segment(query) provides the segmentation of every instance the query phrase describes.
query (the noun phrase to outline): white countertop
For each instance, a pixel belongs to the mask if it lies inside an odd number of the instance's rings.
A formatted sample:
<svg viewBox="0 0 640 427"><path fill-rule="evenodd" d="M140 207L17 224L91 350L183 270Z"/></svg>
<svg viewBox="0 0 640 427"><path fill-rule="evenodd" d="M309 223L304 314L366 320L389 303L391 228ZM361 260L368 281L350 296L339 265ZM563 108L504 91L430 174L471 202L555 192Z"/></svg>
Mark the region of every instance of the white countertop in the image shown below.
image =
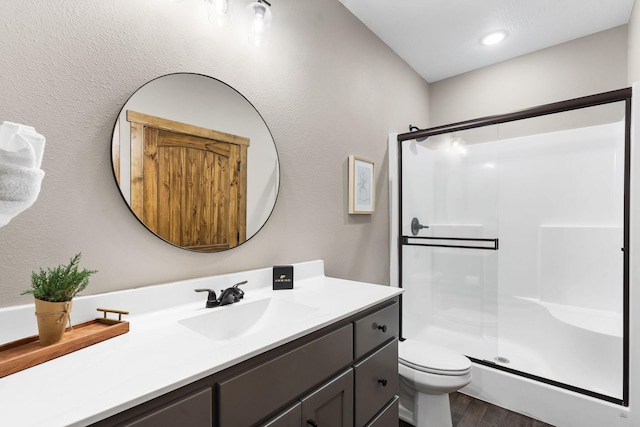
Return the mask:
<svg viewBox="0 0 640 427"><path fill-rule="evenodd" d="M0 424L10 426L82 426L98 421L217 372L314 331L400 294L402 289L326 277L322 260L294 265L295 289L272 291L271 286L271 268L204 278L74 299L71 323L76 324L102 316L94 309L102 307L131 311L131 315L124 318L130 322L130 331L125 334L16 373L0 379ZM225 342L211 340L179 323L183 319L215 310L224 310L263 299L272 298L311 307L310 312L299 319L285 319L278 327ZM35 334L35 318L32 305L0 309L0 344ZM218 291L242 280L250 280L244 287L246 298L231 306L205 309L206 293L195 293L192 289L207 287Z"/></svg>

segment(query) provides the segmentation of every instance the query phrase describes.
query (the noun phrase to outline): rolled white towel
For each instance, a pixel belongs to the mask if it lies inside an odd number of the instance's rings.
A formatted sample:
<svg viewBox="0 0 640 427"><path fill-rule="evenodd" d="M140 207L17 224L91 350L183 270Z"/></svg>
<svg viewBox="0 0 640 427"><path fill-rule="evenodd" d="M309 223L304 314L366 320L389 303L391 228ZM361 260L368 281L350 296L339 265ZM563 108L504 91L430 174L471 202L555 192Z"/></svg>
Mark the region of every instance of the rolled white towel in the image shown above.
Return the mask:
<svg viewBox="0 0 640 427"><path fill-rule="evenodd" d="M45 172L40 169L29 168L8 164L0 164L0 226L6 225L10 220L33 204L36 200L39 194L42 180Z"/></svg>
<svg viewBox="0 0 640 427"><path fill-rule="evenodd" d="M0 227L5 225L14 217L32 205L38 197L44 173L40 168L46 139L32 127L4 121L0 127Z"/></svg>

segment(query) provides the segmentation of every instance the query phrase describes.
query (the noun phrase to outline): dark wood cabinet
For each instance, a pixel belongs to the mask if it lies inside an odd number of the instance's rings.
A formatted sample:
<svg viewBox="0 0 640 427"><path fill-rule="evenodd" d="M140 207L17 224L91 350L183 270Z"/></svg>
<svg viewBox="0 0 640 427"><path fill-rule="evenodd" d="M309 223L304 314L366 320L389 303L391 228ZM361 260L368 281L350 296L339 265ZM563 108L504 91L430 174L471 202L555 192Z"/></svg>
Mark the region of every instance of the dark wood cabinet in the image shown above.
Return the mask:
<svg viewBox="0 0 640 427"><path fill-rule="evenodd" d="M260 427L299 427L301 423L302 415L302 402L296 402L295 404L277 416L260 425Z"/></svg>
<svg viewBox="0 0 640 427"><path fill-rule="evenodd" d="M302 398L286 410L264 423L258 426L262 427L315 427L319 426L342 427L353 427L353 414L354 384L353 369L349 368L348 370L340 374L323 385Z"/></svg>
<svg viewBox="0 0 640 427"><path fill-rule="evenodd" d="M368 423L367 423L366 427L398 427L399 423L399 396L396 395L387 405L384 409L380 412Z"/></svg>
<svg viewBox="0 0 640 427"><path fill-rule="evenodd" d="M365 316L354 321L354 358L358 359L395 337L399 337L399 313L398 304L396 303Z"/></svg>
<svg viewBox="0 0 640 427"><path fill-rule="evenodd" d="M353 374L353 370L350 369L340 375L302 399L302 414L301 425L305 427L319 427L323 426L340 427L353 427L353 399L354 395Z"/></svg>
<svg viewBox="0 0 640 427"><path fill-rule="evenodd" d="M207 388L197 392L154 410L134 420L124 423L123 426L130 427L173 427L177 426L204 427L210 427L213 421L212 398L212 388Z"/></svg>
<svg viewBox="0 0 640 427"><path fill-rule="evenodd" d="M196 426L237 427L261 426L268 427L396 427L398 423L398 338L399 310L396 298L361 312L229 368L94 424L95 427L117 426L138 427L157 427L183 425Z"/></svg>
<svg viewBox="0 0 640 427"><path fill-rule="evenodd" d="M363 427L398 394L398 340L395 339L361 361L354 365L355 375L355 388L356 392L355 405L355 427Z"/></svg>
<svg viewBox="0 0 640 427"><path fill-rule="evenodd" d="M399 317L398 304L394 303L362 316L355 316L349 327L353 326L353 355L352 370L347 371L302 399L301 418L296 425L295 420L288 420L289 424L273 424L291 410L289 409L263 425L267 426L336 427L357 426L396 427L398 423L398 351ZM315 359L311 357L306 361L311 365L315 365ZM332 352L339 350L334 340Z"/></svg>
<svg viewBox="0 0 640 427"><path fill-rule="evenodd" d="M338 329L251 369L217 383L219 426L247 426L254 425L276 410L298 398L306 392L322 383L350 364L352 360L353 336L351 325L346 325Z"/></svg>

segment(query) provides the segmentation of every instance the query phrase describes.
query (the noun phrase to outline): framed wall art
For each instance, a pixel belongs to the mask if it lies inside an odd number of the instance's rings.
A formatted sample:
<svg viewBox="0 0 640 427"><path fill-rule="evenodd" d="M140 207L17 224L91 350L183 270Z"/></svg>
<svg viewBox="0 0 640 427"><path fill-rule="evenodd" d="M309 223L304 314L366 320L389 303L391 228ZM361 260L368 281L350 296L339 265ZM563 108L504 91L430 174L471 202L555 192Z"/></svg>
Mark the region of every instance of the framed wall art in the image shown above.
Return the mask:
<svg viewBox="0 0 640 427"><path fill-rule="evenodd" d="M352 155L349 158L349 214L373 214L375 203L374 182L374 162Z"/></svg>

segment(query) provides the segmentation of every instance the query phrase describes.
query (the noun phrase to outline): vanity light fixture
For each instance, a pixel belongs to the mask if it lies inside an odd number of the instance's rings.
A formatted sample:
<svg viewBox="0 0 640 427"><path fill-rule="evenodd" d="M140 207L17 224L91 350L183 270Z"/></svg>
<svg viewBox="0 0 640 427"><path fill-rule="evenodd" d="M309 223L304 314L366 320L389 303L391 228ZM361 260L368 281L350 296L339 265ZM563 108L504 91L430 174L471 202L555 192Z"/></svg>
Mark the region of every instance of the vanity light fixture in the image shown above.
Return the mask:
<svg viewBox="0 0 640 427"><path fill-rule="evenodd" d="M494 31L483 36L480 40L481 44L487 46L494 45L501 42L506 39L508 35L507 31L503 30L497 30L499 31Z"/></svg>
<svg viewBox="0 0 640 427"><path fill-rule="evenodd" d="M249 42L253 45L258 47L265 44L271 27L272 15L270 8L272 4L265 0L258 0L247 5L247 20L249 37ZM204 0L207 6L208 19L214 25L221 27L227 26L231 21L231 13L233 0Z"/></svg>
<svg viewBox="0 0 640 427"><path fill-rule="evenodd" d="M271 4L265 0L259 0L252 3L247 6L247 20L249 35L249 42L253 45L258 47L264 45L265 43L271 27L272 15L270 8Z"/></svg>
<svg viewBox="0 0 640 427"><path fill-rule="evenodd" d="M228 25L231 21L231 8L233 0L205 0L207 7L208 18L211 23L219 27L224 27Z"/></svg>

